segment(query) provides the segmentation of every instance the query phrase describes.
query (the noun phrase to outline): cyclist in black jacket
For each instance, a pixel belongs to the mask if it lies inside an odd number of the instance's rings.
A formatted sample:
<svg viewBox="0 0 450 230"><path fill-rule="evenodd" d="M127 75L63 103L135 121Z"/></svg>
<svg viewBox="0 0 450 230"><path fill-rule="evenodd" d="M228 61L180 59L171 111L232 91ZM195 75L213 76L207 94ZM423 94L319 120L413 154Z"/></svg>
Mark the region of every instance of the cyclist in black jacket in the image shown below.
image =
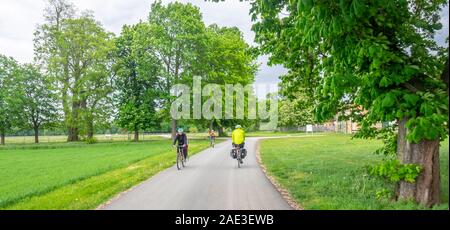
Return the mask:
<svg viewBox="0 0 450 230"><path fill-rule="evenodd" d="M178 146L182 146L184 149L184 155L185 159L187 159L188 151L188 141L187 136L182 128L179 128L175 138L173 142L173 146L175 147L175 145L178 141Z"/></svg>

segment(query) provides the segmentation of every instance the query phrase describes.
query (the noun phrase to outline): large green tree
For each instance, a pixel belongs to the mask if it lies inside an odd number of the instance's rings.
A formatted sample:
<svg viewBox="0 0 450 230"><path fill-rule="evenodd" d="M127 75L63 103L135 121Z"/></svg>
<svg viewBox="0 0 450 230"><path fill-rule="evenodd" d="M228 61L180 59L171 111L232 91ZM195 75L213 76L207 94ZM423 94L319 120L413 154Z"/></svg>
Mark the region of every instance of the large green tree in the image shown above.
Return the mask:
<svg viewBox="0 0 450 230"><path fill-rule="evenodd" d="M139 131L151 128L156 126L157 116L156 112L157 104L157 99L159 95L158 85L160 80L161 69L161 65L157 58L150 52L151 48L148 35L148 23L140 23L133 26L124 26L121 33L121 36L116 39L116 45L114 59L114 69L116 74L115 83L115 87L117 95L117 104L118 108L117 123L121 127L134 132L134 141L139 141Z"/></svg>
<svg viewBox="0 0 450 230"><path fill-rule="evenodd" d="M69 89L69 72L68 55L64 51L64 47L58 42L58 38L61 33L63 20L74 18L76 13L75 7L69 0L48 0L44 13L45 23L41 25L38 25L34 33L34 56L35 62L39 64L44 70L46 75L50 77L55 84L62 107L64 116L64 126L67 127L67 124L70 118ZM72 137L68 137L68 140L73 138L73 134Z"/></svg>
<svg viewBox="0 0 450 230"><path fill-rule="evenodd" d="M289 98L283 98L279 103L279 126L284 127L293 127L304 126L314 123L314 107L310 100L305 92L299 91L293 95Z"/></svg>
<svg viewBox="0 0 450 230"><path fill-rule="evenodd" d="M41 73L39 68L31 64L26 64L21 69L21 76L18 82L21 86L23 93L21 100L23 111L22 115L24 115L27 121L23 126L23 128L33 128L35 139L35 143L39 143L39 131L41 127L56 122L59 115L58 112L57 99L53 82L47 77Z"/></svg>
<svg viewBox="0 0 450 230"><path fill-rule="evenodd" d="M400 181L397 193L399 198L411 198L425 205L431 205L439 202L439 141L448 136L448 100L447 87L441 77L448 54L432 40L437 30L443 27L439 22L440 8L447 4L445 0L430 1L420 0L351 0L329 1L299 0L259 0L253 2L251 12L255 22L253 29L256 33L256 40L261 46L262 52L272 54L272 62L281 64L290 69L291 74L283 79L292 94L299 88L311 88L311 99L316 102L316 117L320 122L329 119L339 112L350 111L354 119L361 124L360 137L375 137L379 131L372 126L378 122L396 121L397 146L396 150L398 158L404 164L411 163L419 165L423 170L413 183Z"/></svg>
<svg viewBox="0 0 450 230"><path fill-rule="evenodd" d="M68 131L68 141L78 141L80 132L89 137L93 137L94 122L98 114L103 114L108 103L104 102L111 90L109 67L109 55L112 48L112 35L104 30L91 14L85 13L75 18L73 5L63 0L51 0L44 16L48 23L39 26L35 33L35 48L36 60L43 64L48 75L52 77L58 86L58 90L64 114L65 125Z"/></svg>
<svg viewBox="0 0 450 230"><path fill-rule="evenodd" d="M0 145L5 145L5 137L7 133L11 131L11 128L18 125L22 120L21 111L22 109L21 104L22 106L21 100L23 91L20 85L18 80L21 76L21 73L19 65L13 58L4 56L0 54Z"/></svg>
<svg viewBox="0 0 450 230"><path fill-rule="evenodd" d="M206 28L206 51L205 58L203 84L213 83L221 86L222 93L222 116L225 114L226 97L225 99L225 84L239 84L245 87L253 83L258 69L256 62L256 57L252 52L253 48L245 42L242 32L237 27L220 27L214 23ZM223 128L230 127L234 127L234 125L239 123L246 126L251 126L254 120L248 119L248 113L244 113L244 119L227 119L223 116L222 119L215 119L205 120L209 123L209 127L212 129L217 125L219 129L219 134L223 135ZM250 96L256 101L254 90L244 94L244 106L243 111L248 112L248 100ZM213 95L204 95L204 99L208 99ZM233 101L236 102L236 95L233 95ZM237 108L233 108L233 113L236 113ZM237 104L233 102L233 106Z"/></svg>
<svg viewBox="0 0 450 230"><path fill-rule="evenodd" d="M184 4L178 2L170 3L164 6L161 1L156 1L152 4L148 19L149 28L148 33L151 48L150 50L163 66L163 71L161 77L162 82L159 89L165 94L161 96L165 111L169 111L171 103L173 99L170 95L170 91L172 86L179 83L191 83L193 75L201 75L203 71L202 65L204 64L205 44L205 28L199 8L194 6L190 3ZM171 122L172 132L173 137L176 133L177 121L173 118Z"/></svg>

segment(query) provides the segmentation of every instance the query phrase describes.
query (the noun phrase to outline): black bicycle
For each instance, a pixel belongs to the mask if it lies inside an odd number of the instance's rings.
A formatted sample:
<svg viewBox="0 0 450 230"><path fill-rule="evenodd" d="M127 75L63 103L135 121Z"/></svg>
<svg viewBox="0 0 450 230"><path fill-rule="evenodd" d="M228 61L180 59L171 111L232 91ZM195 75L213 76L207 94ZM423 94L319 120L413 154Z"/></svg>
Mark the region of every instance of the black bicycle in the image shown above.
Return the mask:
<svg viewBox="0 0 450 230"><path fill-rule="evenodd" d="M186 161L185 156L185 152L184 154L185 149L183 145L179 145L177 149L177 162L176 160L178 170L181 170L183 166L184 168L185 166Z"/></svg>

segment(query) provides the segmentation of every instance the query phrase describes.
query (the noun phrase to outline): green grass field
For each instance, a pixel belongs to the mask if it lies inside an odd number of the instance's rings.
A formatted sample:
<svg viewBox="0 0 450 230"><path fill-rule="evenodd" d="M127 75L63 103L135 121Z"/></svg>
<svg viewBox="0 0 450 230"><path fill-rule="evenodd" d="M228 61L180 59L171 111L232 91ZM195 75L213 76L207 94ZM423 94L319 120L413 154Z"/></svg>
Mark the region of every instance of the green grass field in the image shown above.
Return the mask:
<svg viewBox="0 0 450 230"><path fill-rule="evenodd" d="M175 150L171 148L171 143L167 140L134 143L130 142L102 143L91 145L81 143L67 144L55 144L38 149L34 146L20 149L4 149L0 151L0 209L92 209L106 201L116 194L150 177L160 171L175 164ZM208 147L209 142L205 140L191 140L189 150L190 155Z"/></svg>
<svg viewBox="0 0 450 230"><path fill-rule="evenodd" d="M261 155L263 163L274 178L287 189L297 202L306 209L320 209L333 210L338 209L342 210L355 209L359 210L372 209L425 209L410 202L396 202L388 198L376 199L376 192L386 187L385 182L381 179L368 176L365 166L380 161L382 157L372 153L382 144L378 141L372 140L351 139L349 135L330 134L323 136L263 140L261 144ZM449 157L448 140L441 143L440 157L441 161L441 187L443 204L434 207L434 209L448 209L449 187L448 163Z"/></svg>

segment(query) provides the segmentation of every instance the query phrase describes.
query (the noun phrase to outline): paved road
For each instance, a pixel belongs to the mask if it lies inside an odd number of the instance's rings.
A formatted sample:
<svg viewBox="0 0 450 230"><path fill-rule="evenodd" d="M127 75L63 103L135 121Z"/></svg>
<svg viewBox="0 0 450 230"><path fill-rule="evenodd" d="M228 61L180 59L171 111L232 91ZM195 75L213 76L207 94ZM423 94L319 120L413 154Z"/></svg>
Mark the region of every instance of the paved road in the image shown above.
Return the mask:
<svg viewBox="0 0 450 230"><path fill-rule="evenodd" d="M247 138L246 147L248 154L241 168L238 168L236 160L232 160L229 155L231 144L230 140L226 141L204 151L190 158L186 167L180 171L174 166L156 175L105 205L101 209L137 210L146 209L175 210L195 210L199 209L214 210L259 210L292 209L265 176L258 164L255 155L257 138Z"/></svg>

